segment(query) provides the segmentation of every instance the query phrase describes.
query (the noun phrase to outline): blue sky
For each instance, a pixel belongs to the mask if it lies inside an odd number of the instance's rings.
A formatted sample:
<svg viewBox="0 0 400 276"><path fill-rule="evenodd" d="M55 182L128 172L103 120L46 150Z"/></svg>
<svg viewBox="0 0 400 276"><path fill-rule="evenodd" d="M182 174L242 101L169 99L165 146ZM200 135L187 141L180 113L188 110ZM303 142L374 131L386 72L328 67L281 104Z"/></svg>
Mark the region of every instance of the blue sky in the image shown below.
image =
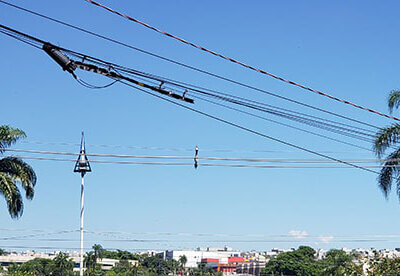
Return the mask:
<svg viewBox="0 0 400 276"><path fill-rule="evenodd" d="M302 243L324 248L339 247L366 247L391 248L398 247L398 238L380 238L375 241L362 241L363 236L396 234L400 224L400 205L394 194L386 201L378 189L375 175L355 169L266 169L201 167L195 171L192 167L170 167L93 164L93 172L86 177L86 205L85 228L92 231L130 232L113 236L88 234L87 247L96 242L110 248L138 249L143 248L193 248L199 246L230 246L234 248L265 250L275 247L295 247ZM386 100L389 91L399 87L398 16L399 3L395 1L337 1L333 2L311 1L120 1L102 1L107 5L191 41L281 76L377 110L387 113ZM195 114L118 84L104 90L90 90L79 85L42 52L2 35L1 40L1 124L8 124L23 129L28 135L27 141L79 143L81 130L85 130L89 152L102 153L194 155L190 152L96 147L100 144L143 147L161 147L191 149L199 144L201 156L288 158L311 158L315 157ZM194 49L97 8L84 1L12 1L17 4L91 30L149 51L301 101L379 126L390 125L392 121L330 100L283 83ZM21 12L0 4L2 16L1 23L58 45L140 70L319 116L322 114L176 66ZM39 176L35 199L25 203L25 214L18 220L9 219L4 201L0 201L2 237L41 233L30 231L36 229L52 231L79 229L79 176L72 173L72 163L29 160ZM269 123L250 118L198 102L197 108L256 129L277 138L340 158L374 158L373 154ZM0 246L57 247L79 247L78 232L60 235L47 234L22 240L1 241ZM20 143L13 148L64 151L79 151L77 146ZM302 239L290 238L275 239L272 235L301 234L304 230L309 236ZM278 151L259 153L243 152L217 153L211 149ZM158 240L150 242L116 242L117 237ZM101 78L84 74L88 81L100 85L109 82ZM195 233L226 234L222 237L212 235L199 238ZM340 236L356 236L357 242L344 241ZM50 241L45 238L65 238L69 241ZM159 235L165 233L192 233L185 235Z"/></svg>

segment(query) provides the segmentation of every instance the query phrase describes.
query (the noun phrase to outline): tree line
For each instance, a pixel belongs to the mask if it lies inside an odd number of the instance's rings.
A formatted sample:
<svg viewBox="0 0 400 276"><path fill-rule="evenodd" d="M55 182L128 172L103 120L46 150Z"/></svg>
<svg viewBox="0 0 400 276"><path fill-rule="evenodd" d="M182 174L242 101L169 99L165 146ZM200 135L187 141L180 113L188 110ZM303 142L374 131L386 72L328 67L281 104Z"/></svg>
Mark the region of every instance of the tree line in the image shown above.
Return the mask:
<svg viewBox="0 0 400 276"><path fill-rule="evenodd" d="M141 276L172 275L208 276L221 274L214 273L212 269L201 265L197 268L185 268L187 260L186 256L182 256L177 260L171 259L166 261L162 258L158 256L150 256L146 254L137 254L122 250L111 251L105 249L100 245L96 244L92 246L92 251L86 253L84 257L85 276ZM79 272L74 272L75 262L65 254L60 252L54 259L40 258L36 258L25 263L21 264L10 264L6 273L0 266L0 273L10 276L74 276L79 275ZM119 261L114 267L109 270L103 270L99 261L104 258L115 259ZM1 250L2 254L7 254L5 251ZM133 263L130 261L138 261Z"/></svg>
<svg viewBox="0 0 400 276"><path fill-rule="evenodd" d="M360 275L379 276L391 276L400 275L400 258L389 258L381 256L376 250L372 258L363 258L360 254L354 253L347 253L343 250L333 249L329 250L323 259L316 259L316 252L313 248L306 246L301 246L296 250L289 252L282 253L277 256L270 259L267 263L261 274L262 276L277 275L316 276L322 275L333 276L356 276Z"/></svg>

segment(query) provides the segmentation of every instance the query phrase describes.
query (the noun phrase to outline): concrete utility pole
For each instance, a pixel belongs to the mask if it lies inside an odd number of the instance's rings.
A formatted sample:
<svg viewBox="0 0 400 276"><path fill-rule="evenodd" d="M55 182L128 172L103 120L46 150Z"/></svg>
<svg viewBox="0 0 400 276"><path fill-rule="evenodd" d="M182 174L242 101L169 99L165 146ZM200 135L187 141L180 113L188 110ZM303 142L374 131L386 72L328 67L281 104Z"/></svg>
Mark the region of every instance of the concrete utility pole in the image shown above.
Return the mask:
<svg viewBox="0 0 400 276"><path fill-rule="evenodd" d="M80 153L77 160L74 168L74 172L77 172L81 174L81 194L80 203L81 207L80 216L80 276L83 276L83 239L84 205L84 177L87 172L91 172L91 169L90 164L86 155L85 148L84 134L82 131L81 146Z"/></svg>

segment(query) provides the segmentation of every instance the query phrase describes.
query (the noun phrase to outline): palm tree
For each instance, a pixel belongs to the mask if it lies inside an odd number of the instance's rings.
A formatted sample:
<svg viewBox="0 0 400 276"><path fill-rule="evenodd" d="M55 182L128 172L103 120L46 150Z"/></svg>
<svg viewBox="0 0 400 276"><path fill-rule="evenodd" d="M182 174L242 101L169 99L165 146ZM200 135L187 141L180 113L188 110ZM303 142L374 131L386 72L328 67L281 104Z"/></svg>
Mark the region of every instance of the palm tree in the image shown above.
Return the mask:
<svg viewBox="0 0 400 276"><path fill-rule="evenodd" d="M182 275L184 274L185 266L185 265L187 262L187 257L184 255L183 255L179 257L179 261L182 273Z"/></svg>
<svg viewBox="0 0 400 276"><path fill-rule="evenodd" d="M98 260L98 259L102 260L104 253L103 255L104 250L100 244L94 244L92 247L94 254L94 259L96 264Z"/></svg>
<svg viewBox="0 0 400 276"><path fill-rule="evenodd" d="M86 253L86 255L84 257L84 267L88 268L87 269L85 275L93 275L96 265L96 261L95 256L93 251Z"/></svg>
<svg viewBox="0 0 400 276"><path fill-rule="evenodd" d="M53 273L54 271L54 275L59 275L61 276L66 275L70 275L72 272L74 267L74 263L72 259L67 257L68 256L60 252L54 259L54 265L55 267Z"/></svg>
<svg viewBox="0 0 400 276"><path fill-rule="evenodd" d="M23 212L23 204L22 197L17 185L20 184L25 191L26 198L30 200L34 197L34 188L37 179L34 170L26 163L22 160L16 157L6 157L1 159L0 160L0 192L4 197L6 201L9 213L12 218L19 218ZM13 144L18 140L27 136L22 130L5 125L1 125L0 128L0 154L4 153L5 149Z"/></svg>
<svg viewBox="0 0 400 276"><path fill-rule="evenodd" d="M398 166L400 163L400 148L395 148L393 152L392 152L387 156L378 178L379 186L383 193L386 198L387 198L390 192L392 185L393 179L395 179L397 188L397 193L400 200L400 169ZM381 129L376 135L374 146L375 152L379 159L384 154L386 150L393 147L400 142L400 124L395 123L390 126L386 128ZM391 113L392 113L394 108L400 108L400 91L395 90L390 93L388 100L388 106Z"/></svg>

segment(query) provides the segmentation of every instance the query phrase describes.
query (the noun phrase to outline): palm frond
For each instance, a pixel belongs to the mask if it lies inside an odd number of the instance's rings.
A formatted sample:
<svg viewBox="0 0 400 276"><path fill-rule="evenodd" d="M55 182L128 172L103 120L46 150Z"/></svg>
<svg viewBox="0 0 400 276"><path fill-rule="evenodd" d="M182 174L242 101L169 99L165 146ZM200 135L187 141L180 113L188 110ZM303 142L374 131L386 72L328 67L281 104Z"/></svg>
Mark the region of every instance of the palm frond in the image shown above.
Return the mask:
<svg viewBox="0 0 400 276"><path fill-rule="evenodd" d="M395 123L388 127L380 130L376 135L374 145L374 150L377 156L380 157L384 153L386 149L394 145L400 141L400 124Z"/></svg>
<svg viewBox="0 0 400 276"><path fill-rule="evenodd" d="M8 175L0 172L0 192L4 197L6 201L9 213L12 218L17 218L21 216L23 212L23 204L22 197L15 183L12 178Z"/></svg>
<svg viewBox="0 0 400 276"><path fill-rule="evenodd" d="M35 173L31 166L30 166L22 160L18 158L14 157L9 157L0 159L0 172L4 173L10 176L15 180L21 182L26 194L27 199L32 199L34 195L34 187L36 184L37 178Z"/></svg>
<svg viewBox="0 0 400 276"><path fill-rule="evenodd" d="M21 138L25 138L26 136L25 132L19 129L11 127L7 125L1 125L0 128L0 153L3 153L4 151L3 149L8 147L15 143L15 142Z"/></svg>
<svg viewBox="0 0 400 276"><path fill-rule="evenodd" d="M390 94L389 93L388 102L388 106L391 113L392 113L394 108L398 109L400 105L400 91L398 90L392 90Z"/></svg>
<svg viewBox="0 0 400 276"><path fill-rule="evenodd" d="M394 178L396 179L397 185L397 193L399 196L399 200L400 198L400 188L399 167L398 167L400 163L400 149L398 149L398 150L389 155L386 162L384 162L383 167L378 177L378 184L386 199L389 195L391 190L393 179Z"/></svg>

